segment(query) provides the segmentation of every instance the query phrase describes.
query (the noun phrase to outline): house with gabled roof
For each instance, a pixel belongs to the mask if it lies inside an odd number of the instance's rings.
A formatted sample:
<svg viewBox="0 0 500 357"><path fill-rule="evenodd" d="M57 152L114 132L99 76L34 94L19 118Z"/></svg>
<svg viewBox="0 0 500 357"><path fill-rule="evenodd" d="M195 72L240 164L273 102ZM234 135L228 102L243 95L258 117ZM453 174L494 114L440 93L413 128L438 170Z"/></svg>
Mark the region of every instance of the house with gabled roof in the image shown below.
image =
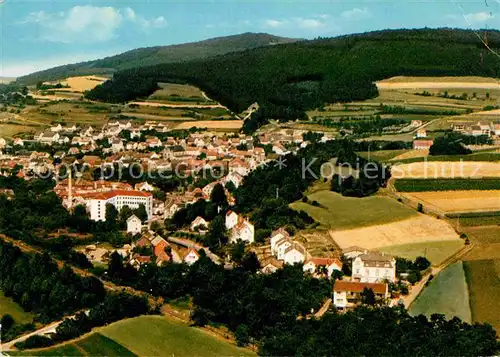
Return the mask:
<svg viewBox="0 0 500 357"><path fill-rule="evenodd" d="M370 252L358 256L353 260L352 267L352 276L355 281L366 282L371 283L387 281L394 282L396 279L396 260L391 256L385 254L383 253Z"/></svg>
<svg viewBox="0 0 500 357"><path fill-rule="evenodd" d="M323 267L325 268L327 277L330 278L332 277L334 270L342 271L342 262L338 259L334 258L330 258L312 257L305 262L303 267L303 271L311 274L314 276L321 276L321 272L319 270Z"/></svg>
<svg viewBox="0 0 500 357"><path fill-rule="evenodd" d="M306 250L301 244L297 242L293 242L292 245L285 249L283 256L283 260L285 264L293 265L296 264L302 263L306 260L307 256L307 252Z"/></svg>
<svg viewBox="0 0 500 357"><path fill-rule="evenodd" d="M382 283L368 283L337 280L333 288L333 303L336 308L342 310L356 307L362 303L362 295L365 289L372 290L374 294L376 302L383 304L387 302L390 297L390 294L388 290L388 284Z"/></svg>

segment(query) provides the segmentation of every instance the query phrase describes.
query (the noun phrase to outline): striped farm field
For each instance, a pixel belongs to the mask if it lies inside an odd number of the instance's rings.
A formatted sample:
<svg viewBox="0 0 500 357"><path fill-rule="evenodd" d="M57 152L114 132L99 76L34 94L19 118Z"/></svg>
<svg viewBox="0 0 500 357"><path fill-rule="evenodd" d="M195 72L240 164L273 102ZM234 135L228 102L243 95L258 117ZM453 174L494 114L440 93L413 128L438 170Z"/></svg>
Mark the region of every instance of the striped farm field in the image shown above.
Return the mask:
<svg viewBox="0 0 500 357"><path fill-rule="evenodd" d="M434 161L418 162L407 164L399 164L392 166L392 177L399 179L424 179L447 178L459 179L468 178L479 178L500 177L500 155L497 154L499 161L495 162L471 161L455 161L451 162L441 161Z"/></svg>
<svg viewBox="0 0 500 357"><path fill-rule="evenodd" d="M483 190L500 190L500 178L469 179L461 179L397 179L394 185L398 192L414 192L437 191L450 191Z"/></svg>
<svg viewBox="0 0 500 357"><path fill-rule="evenodd" d="M427 192L417 192L405 193L404 196L413 201L421 202L424 205L424 211L427 204L447 213L468 212L477 212L500 211L500 190L481 191L473 190L469 190L467 191L449 191Z"/></svg>

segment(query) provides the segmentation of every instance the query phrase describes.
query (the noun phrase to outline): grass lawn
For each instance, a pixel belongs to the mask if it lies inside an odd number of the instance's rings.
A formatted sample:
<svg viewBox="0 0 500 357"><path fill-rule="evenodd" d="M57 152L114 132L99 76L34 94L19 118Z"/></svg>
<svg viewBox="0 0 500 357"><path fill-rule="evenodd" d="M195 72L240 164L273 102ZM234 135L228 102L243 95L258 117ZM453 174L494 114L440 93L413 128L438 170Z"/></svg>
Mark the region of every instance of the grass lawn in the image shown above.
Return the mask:
<svg viewBox="0 0 500 357"><path fill-rule="evenodd" d="M35 315L31 313L24 311L21 306L14 302L11 298L7 297L0 290L0 317L6 314L10 314L14 319L17 324L31 323Z"/></svg>
<svg viewBox="0 0 500 357"><path fill-rule="evenodd" d="M500 260L477 260L464 262L464 267L470 292L470 300L473 322L488 322L498 331L500 331L500 310L498 307L498 300L500 296L500 281L499 276Z"/></svg>
<svg viewBox="0 0 500 357"><path fill-rule="evenodd" d="M456 316L467 322L471 323L471 310L469 304L469 294L463 266L463 263L460 261L451 265L439 274L430 282L429 286L425 288L410 307L409 311L412 316L423 314L429 317L435 313L443 314L449 319Z"/></svg>
<svg viewBox="0 0 500 357"><path fill-rule="evenodd" d="M364 158L365 158L381 162L385 162L390 160L405 153L411 151L409 150L403 149L401 150L385 150L366 152L358 152L358 155Z"/></svg>
<svg viewBox="0 0 500 357"><path fill-rule="evenodd" d="M234 346L224 341L222 341L200 330L181 323L171 321L161 316L142 316L137 318L125 320L112 324L99 331L104 335L108 337L140 356L230 356L255 355L251 351Z"/></svg>
<svg viewBox="0 0 500 357"><path fill-rule="evenodd" d="M402 257L413 260L419 256L424 256L431 261L433 266L438 266L450 256L459 250L464 246L464 241L460 240L454 241L428 242L419 243L390 246L379 249L382 252L395 256Z"/></svg>
<svg viewBox="0 0 500 357"><path fill-rule="evenodd" d="M106 337L99 333L94 333L89 336L76 342L66 344L56 347L36 351L30 350L31 351L9 352L9 355L16 356L79 356L109 356L132 357L136 355L110 338Z"/></svg>
<svg viewBox="0 0 500 357"><path fill-rule="evenodd" d="M438 191L469 190L500 190L500 178L466 179L444 179L397 179L394 184L396 189L401 192L415 192Z"/></svg>
<svg viewBox="0 0 500 357"><path fill-rule="evenodd" d="M316 207L308 203L304 203L300 201L291 204L292 209L304 211L320 223L322 227L329 229L348 229L394 222L417 216L417 213L394 200L387 197L377 196L373 196L362 198L356 198L344 197L337 193L329 191L320 191L307 195L310 201L316 201L320 203L321 207Z"/></svg>

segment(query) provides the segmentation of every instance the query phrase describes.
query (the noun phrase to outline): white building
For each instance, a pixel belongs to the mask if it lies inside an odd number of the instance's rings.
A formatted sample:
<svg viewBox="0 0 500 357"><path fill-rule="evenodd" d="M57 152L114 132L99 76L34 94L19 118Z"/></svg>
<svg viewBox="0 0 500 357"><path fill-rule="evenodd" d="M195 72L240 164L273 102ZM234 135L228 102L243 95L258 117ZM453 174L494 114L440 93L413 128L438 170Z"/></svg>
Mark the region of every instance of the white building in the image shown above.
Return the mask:
<svg viewBox="0 0 500 357"><path fill-rule="evenodd" d="M287 248L284 252L283 256L283 260L285 264L293 265L298 263L302 263L306 260L307 254L307 252L305 248L300 244L296 242L293 242L292 245Z"/></svg>
<svg viewBox="0 0 500 357"><path fill-rule="evenodd" d="M353 260L352 267L352 276L355 281L372 283L388 281L393 282L396 280L396 262L394 258L387 255L376 253L368 253L360 255Z"/></svg>
<svg viewBox="0 0 500 357"><path fill-rule="evenodd" d="M274 250L272 250L272 254L279 260L283 260L284 258L285 251L293 244L293 242L290 238L286 237L283 237L275 243Z"/></svg>
<svg viewBox="0 0 500 357"><path fill-rule="evenodd" d="M333 274L334 270L341 271L342 269L342 263L338 259L332 258L323 258L313 257L305 262L303 269L304 272L307 272L315 276L321 276L321 273L318 273L318 268L322 266L326 267L326 272L329 279Z"/></svg>
<svg viewBox="0 0 500 357"><path fill-rule="evenodd" d="M185 256L183 260L186 264L191 265L198 261L200 257L198 253L195 249L190 249L186 255Z"/></svg>
<svg viewBox="0 0 500 357"><path fill-rule="evenodd" d="M362 294L365 288L373 291L375 296L375 300L381 303L385 303L389 299L390 295L388 291L388 285L383 283L367 283L343 281L336 281L333 290L334 290L333 303L337 309L343 310L347 308L352 308L358 305L362 302Z"/></svg>
<svg viewBox="0 0 500 357"><path fill-rule="evenodd" d="M191 223L190 228L191 231L195 231L196 229L200 229L204 230L208 228L209 224L208 223L203 217L199 216Z"/></svg>
<svg viewBox="0 0 500 357"><path fill-rule="evenodd" d="M416 134L416 138L425 138L427 137L427 133L425 129L419 129Z"/></svg>
<svg viewBox="0 0 500 357"><path fill-rule="evenodd" d="M277 255L277 243L284 238L290 239L290 236L288 232L283 228L279 228L279 229L272 232L270 240L271 248L271 252L273 255Z"/></svg>
<svg viewBox="0 0 500 357"><path fill-rule="evenodd" d="M227 230L231 230L238 222L239 215L234 212L230 210L226 213L225 221L225 225Z"/></svg>
<svg viewBox="0 0 500 357"><path fill-rule="evenodd" d="M97 221L105 221L106 209L106 204L111 204L120 212L123 207L127 206L132 209L137 209L142 203L145 207L149 221L152 215L153 195L150 193L138 191L116 190L112 190L112 191L97 193L90 195L86 202L87 202L87 206L90 212L90 219Z"/></svg>
<svg viewBox="0 0 500 357"><path fill-rule="evenodd" d="M142 221L135 215L133 215L129 217L126 222L127 224L127 233L136 234L141 232L142 226Z"/></svg>
<svg viewBox="0 0 500 357"><path fill-rule="evenodd" d="M254 238L255 232L254 225L247 220L242 218L243 217L238 217L238 223L231 228L229 240L231 243L235 243L239 240L249 243L254 243Z"/></svg>

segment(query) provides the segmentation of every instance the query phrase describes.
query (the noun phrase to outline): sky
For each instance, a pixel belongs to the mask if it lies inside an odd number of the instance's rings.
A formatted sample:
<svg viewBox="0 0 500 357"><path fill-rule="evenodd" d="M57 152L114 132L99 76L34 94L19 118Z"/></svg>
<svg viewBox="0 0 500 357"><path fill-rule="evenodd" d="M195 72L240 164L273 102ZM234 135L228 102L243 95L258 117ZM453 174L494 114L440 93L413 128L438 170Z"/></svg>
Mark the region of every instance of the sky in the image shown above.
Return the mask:
<svg viewBox="0 0 500 357"><path fill-rule="evenodd" d="M59 65L101 58L136 48L143 47L184 43L247 32L264 32L280 36L311 39L319 36L330 37L346 34L392 28L453 27L479 29L500 29L500 0L412 0L321 1L313 0L306 1L286 0L275 1L237 0L176 0L138 0L131 2L124 0L105 1L93 0L0 0L0 77L14 77Z"/></svg>

